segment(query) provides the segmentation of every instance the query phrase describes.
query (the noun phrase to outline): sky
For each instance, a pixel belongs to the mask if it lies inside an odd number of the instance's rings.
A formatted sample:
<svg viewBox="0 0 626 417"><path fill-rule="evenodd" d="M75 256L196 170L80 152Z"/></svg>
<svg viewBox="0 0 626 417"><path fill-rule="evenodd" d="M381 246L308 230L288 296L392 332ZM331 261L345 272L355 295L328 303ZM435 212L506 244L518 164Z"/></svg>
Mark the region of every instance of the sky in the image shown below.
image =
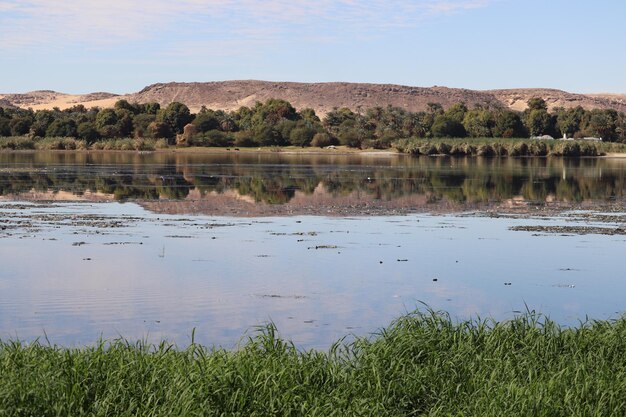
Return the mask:
<svg viewBox="0 0 626 417"><path fill-rule="evenodd" d="M86 0L0 0L0 93L14 93L46 89L78 94L99 91L130 93L156 82L193 82L247 79L311 82L338 81L399 84L426 87L435 85L474 89L541 87L584 93L603 92L626 93L626 24L626 2L621 0L374 0Z"/></svg>

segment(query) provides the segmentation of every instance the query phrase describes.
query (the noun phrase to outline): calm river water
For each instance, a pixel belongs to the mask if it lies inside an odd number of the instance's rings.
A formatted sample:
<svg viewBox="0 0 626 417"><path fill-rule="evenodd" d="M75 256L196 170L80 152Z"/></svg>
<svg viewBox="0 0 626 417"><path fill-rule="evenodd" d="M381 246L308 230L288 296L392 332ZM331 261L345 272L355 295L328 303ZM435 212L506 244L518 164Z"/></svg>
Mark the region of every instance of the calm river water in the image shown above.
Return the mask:
<svg viewBox="0 0 626 417"><path fill-rule="evenodd" d="M339 155L227 154L208 155L103 153L0 153L0 338L29 340L46 335L51 342L71 346L93 343L98 337L165 340L187 345L194 327L197 342L232 347L261 324L274 321L282 335L304 348L324 348L348 334L368 335L403 313L427 305L461 319L478 316L505 319L529 308L540 311L567 326L582 320L616 318L623 314L626 283L621 262L626 251L626 219L622 205L626 161L616 160L410 158L401 156Z"/></svg>

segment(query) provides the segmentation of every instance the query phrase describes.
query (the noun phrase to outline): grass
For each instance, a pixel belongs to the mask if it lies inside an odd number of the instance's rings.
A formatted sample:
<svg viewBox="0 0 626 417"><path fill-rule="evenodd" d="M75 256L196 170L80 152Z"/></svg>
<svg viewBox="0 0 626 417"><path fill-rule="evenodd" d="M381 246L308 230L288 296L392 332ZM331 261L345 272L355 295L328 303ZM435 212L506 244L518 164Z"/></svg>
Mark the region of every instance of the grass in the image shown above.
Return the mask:
<svg viewBox="0 0 626 417"><path fill-rule="evenodd" d="M575 328L565 329L544 317L529 312L510 321L475 320L457 323L443 313L415 312L399 319L372 337L337 343L327 352L300 351L291 343L280 338L274 326L268 325L234 351L211 349L195 344L182 351L166 343L154 345L116 340L82 348L64 348L37 343L0 342L0 415L21 416L205 416L303 416L398 416L411 415L450 416L626 416L626 319L585 323Z"/></svg>
<svg viewBox="0 0 626 417"><path fill-rule="evenodd" d="M468 156L558 156L572 157L587 156L600 156L609 153L621 153L626 152L626 145L620 143L602 142L578 141L544 140L489 138L469 138L457 139L451 138L423 139L411 138L396 141L393 146L401 152L416 155L445 155Z"/></svg>

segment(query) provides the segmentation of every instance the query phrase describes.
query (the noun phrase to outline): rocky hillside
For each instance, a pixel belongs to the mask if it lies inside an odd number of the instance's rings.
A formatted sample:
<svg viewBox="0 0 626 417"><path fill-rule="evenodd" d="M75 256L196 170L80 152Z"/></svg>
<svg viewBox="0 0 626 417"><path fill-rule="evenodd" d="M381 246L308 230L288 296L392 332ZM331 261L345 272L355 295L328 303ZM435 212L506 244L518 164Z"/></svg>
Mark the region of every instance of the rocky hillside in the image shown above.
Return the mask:
<svg viewBox="0 0 626 417"><path fill-rule="evenodd" d="M22 94L0 94L0 105L39 109L57 107L62 109L78 104L103 107L111 106L118 100L122 98L132 102L159 102L162 106L175 101L183 102L196 112L202 105L213 109L234 110L242 106L251 106L257 101L264 101L270 98L279 98L289 101L297 108L311 107L319 114L324 114L335 107L348 107L352 109L391 105L414 111L425 110L428 103L438 103L446 107L458 102L464 102L470 107L476 104L506 107L522 111L531 97L543 97L550 107L574 107L579 105L587 109L596 108L610 108L626 112L626 96L615 94L596 94L592 95L576 94L554 89L517 89L481 91L434 86L429 88L386 84L340 83L308 83L276 82L248 80L198 83L160 83L151 85L138 92L119 96L107 93L95 93L84 95L71 95L49 91L38 91Z"/></svg>

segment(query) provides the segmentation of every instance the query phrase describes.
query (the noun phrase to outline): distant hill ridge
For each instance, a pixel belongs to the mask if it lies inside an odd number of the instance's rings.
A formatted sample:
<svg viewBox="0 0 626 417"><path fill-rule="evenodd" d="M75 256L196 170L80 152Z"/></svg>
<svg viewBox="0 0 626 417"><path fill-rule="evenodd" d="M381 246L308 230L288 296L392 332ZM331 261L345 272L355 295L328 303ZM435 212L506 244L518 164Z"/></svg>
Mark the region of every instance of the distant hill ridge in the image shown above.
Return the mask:
<svg viewBox="0 0 626 417"><path fill-rule="evenodd" d="M414 111L425 110L428 103L439 103L445 108L462 101L472 108L476 104L520 110L524 110L529 99L533 97L542 97L551 109L557 107L571 108L579 105L586 109L601 108L626 112L626 95L614 94L576 94L554 89L524 89L474 90L436 86L432 87L416 87L400 85L338 82L316 83L280 82L249 80L236 81L202 82L183 83L179 82L161 83L150 85L138 92L122 95L101 92L82 95L73 95L44 90L21 94L0 94L0 106L40 109L67 108L79 104L87 106L111 107L118 99L125 99L131 102L158 102L163 106L175 101L183 102L193 111L197 111L203 105L211 109L235 110L242 106L252 106L255 102L275 98L287 100L298 109L311 107L321 116L336 107L347 107L354 110L391 105Z"/></svg>

